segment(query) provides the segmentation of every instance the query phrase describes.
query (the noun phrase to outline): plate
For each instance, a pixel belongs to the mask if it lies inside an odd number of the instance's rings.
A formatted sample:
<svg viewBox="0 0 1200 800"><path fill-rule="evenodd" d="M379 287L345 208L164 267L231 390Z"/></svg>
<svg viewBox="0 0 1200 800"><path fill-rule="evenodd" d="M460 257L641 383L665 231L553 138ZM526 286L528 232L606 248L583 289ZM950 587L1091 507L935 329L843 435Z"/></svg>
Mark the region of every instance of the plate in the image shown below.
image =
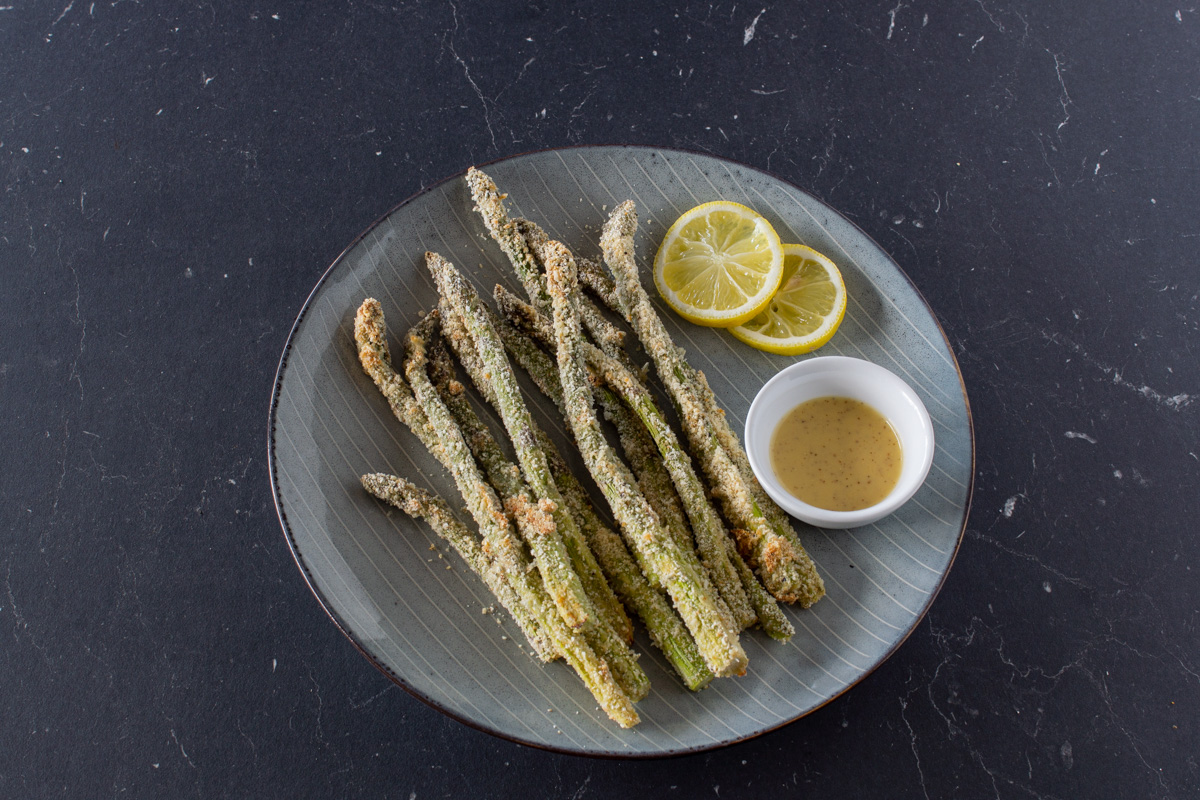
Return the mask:
<svg viewBox="0 0 1200 800"><path fill-rule="evenodd" d="M276 509L298 566L329 616L371 662L413 695L468 725L528 745L586 755L645 757L706 750L749 738L793 721L845 692L893 653L921 619L947 575L965 528L972 488L974 450L969 406L954 355L927 304L894 261L854 224L804 191L755 169L703 154L613 145L535 152L485 166L508 197L509 211L535 220L578 252L594 255L606 212L627 197L637 202L640 223L636 246L648 292L657 300L649 266L667 227L686 209L713 199L736 200L766 215L786 242L803 242L830 256L842 270L850 300L840 331L819 354L863 357L898 373L917 390L932 416L938 445L929 479L907 505L878 524L839 532L796 526L826 583L827 596L809 610L786 609L798 633L783 645L756 631L742 636L751 663L746 677L716 681L700 693L687 692L642 632L636 641L653 690L637 707L643 722L625 731L606 718L568 666L534 662L515 623L501 615L482 612L495 603L484 586L426 526L377 503L359 485L360 474L384 470L404 476L461 506L449 477L392 414L358 364L352 334L354 311L368 295L381 300L394 339L436 304L436 292L422 260L427 249L439 252L468 275L487 298L497 281L522 294L512 270L479 221L461 174L406 200L360 236L326 271L300 312L280 360L271 407L269 453ZM693 364L704 371L738 432L755 392L778 370L801 357L771 356L747 347L722 330L692 326L659 305L666 324ZM562 439L564 423L539 395L531 395L535 416Z"/></svg>

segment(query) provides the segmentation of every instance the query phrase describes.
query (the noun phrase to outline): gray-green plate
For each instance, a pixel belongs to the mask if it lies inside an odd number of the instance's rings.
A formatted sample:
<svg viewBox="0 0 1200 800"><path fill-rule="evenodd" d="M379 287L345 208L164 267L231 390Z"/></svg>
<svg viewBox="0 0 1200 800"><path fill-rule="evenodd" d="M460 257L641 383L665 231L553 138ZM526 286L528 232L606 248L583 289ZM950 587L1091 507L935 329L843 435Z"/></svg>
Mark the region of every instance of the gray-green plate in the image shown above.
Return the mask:
<svg viewBox="0 0 1200 800"><path fill-rule="evenodd" d="M674 150L615 146L544 151L495 162L486 168L509 197L509 210L535 220L579 252L593 254L607 209L630 197L639 209L638 256L647 266L668 226L686 209L717 198L742 202L768 217L785 242L803 242L830 256L842 270L850 297L846 317L834 339L819 352L867 358L899 374L917 390L933 418L938 449L928 481L901 511L875 525L841 532L797 527L826 582L828 595L810 610L787 609L798 633L783 645L754 630L742 637L751 661L746 677L717 681L699 694L685 690L641 632L636 640L653 690L638 706L642 723L625 731L608 720L567 665L535 663L513 621L481 611L494 603L485 587L424 524L387 510L361 489L359 475L380 470L400 474L462 506L447 475L398 421L357 362L352 336L353 314L365 296L381 300L394 339L436 303L436 292L422 261L426 250L438 251L462 269L488 298L497 281L521 293L511 269L476 217L465 182L458 175L401 204L355 241L328 269L301 310L281 360L274 389L269 443L275 499L285 534L305 578L332 619L373 664L418 698L471 726L530 745L580 754L637 757L700 751L740 741L796 720L846 691L889 656L916 626L943 582L961 540L971 497L974 453L970 412L956 361L927 304L893 260L855 225L810 195L768 174L717 158ZM660 307L675 340L707 375L739 434L757 388L793 359L767 355L741 344L723 331L692 326ZM534 394L535 415L562 438L563 424L550 405ZM648 266L642 280L657 300Z"/></svg>

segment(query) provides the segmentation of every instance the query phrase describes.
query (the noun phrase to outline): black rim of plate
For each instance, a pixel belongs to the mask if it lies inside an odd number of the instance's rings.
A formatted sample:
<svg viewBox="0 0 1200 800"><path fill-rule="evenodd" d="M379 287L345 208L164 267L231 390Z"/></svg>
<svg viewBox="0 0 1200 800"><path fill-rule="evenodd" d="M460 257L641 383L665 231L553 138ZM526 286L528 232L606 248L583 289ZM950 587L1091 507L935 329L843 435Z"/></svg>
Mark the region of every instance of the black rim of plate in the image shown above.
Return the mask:
<svg viewBox="0 0 1200 800"><path fill-rule="evenodd" d="M664 758L705 752L737 744L780 729L816 711L845 694L880 667L904 644L924 618L943 587L961 547L969 518L973 497L976 451L972 411L958 360L938 318L920 290L888 252L854 222L831 206L795 184L759 168L725 157L683 148L617 144L613 145L582 145L535 150L495 159L474 166L482 167L557 151L615 149L681 153L720 160L779 182L812 199L848 223L886 257L922 303L939 333L954 366L963 400L970 448L969 473L962 522L950 558L942 575L907 630L878 660L842 689L812 708L789 719L742 737L705 745L645 753L633 753L562 748L522 738L488 726L450 710L412 686L367 650L318 588L298 549L282 503L275 457L276 417L283 381L294 339L311 306L329 278L356 246L394 213L446 183L466 176L466 169L435 182L402 200L371 223L342 250L321 276L307 297L290 330L279 361L272 389L268 423L268 461L274 505L290 551L310 590L330 619L367 661L405 691L432 708L469 727L518 744L562 754L623 760Z"/></svg>

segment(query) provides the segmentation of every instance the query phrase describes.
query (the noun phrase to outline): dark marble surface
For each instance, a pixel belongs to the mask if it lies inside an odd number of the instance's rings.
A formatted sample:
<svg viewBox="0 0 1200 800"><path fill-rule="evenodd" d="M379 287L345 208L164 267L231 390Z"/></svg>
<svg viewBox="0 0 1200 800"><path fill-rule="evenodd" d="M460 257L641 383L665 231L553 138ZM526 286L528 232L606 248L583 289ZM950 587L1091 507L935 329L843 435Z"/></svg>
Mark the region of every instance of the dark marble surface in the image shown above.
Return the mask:
<svg viewBox="0 0 1200 800"><path fill-rule="evenodd" d="M1155 3L913 2L766 5L682 3L667 11L623 4L26 2L0 5L0 428L5 463L0 476L0 797L768 797L1196 797L1200 792L1197 516L1200 511L1200 147L1200 14L1192 6ZM975 415L978 467L973 511L957 561L929 615L891 659L842 698L782 730L716 753L629 764L556 755L509 744L442 717L374 671L325 616L295 566L276 519L265 465L270 383L292 320L318 277L353 237L400 200L472 163L548 146L620 142L683 147L741 160L792 181L844 212L896 258L931 303L959 358Z"/></svg>

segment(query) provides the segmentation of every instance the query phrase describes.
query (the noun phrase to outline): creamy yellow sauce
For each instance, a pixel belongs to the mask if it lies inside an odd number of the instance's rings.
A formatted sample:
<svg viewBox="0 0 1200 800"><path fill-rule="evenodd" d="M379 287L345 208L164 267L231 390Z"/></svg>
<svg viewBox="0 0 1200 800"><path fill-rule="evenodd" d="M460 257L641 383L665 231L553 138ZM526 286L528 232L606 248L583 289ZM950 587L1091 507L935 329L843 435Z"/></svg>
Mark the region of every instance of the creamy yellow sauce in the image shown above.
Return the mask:
<svg viewBox="0 0 1200 800"><path fill-rule="evenodd" d="M801 404L784 416L772 435L770 457L774 473L788 492L811 505L834 511L850 511L866 508L882 501L897 483L903 460L898 437L887 419L866 403L849 398L828 396L814 399Z"/></svg>

